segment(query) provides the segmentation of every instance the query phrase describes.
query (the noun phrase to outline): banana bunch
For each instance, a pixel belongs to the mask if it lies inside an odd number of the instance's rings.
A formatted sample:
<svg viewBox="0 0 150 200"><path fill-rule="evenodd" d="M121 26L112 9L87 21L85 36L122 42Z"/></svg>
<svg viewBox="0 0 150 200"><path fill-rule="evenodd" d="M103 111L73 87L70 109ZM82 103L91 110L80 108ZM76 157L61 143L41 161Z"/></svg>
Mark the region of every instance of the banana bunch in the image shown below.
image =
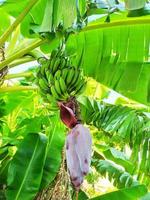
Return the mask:
<svg viewBox="0 0 150 200"><path fill-rule="evenodd" d="M69 171L71 181L76 190L79 190L85 176L89 173L91 161L92 145L92 139L88 128L85 127L81 124L77 124L70 132L67 136L66 143L66 155L67 167Z"/></svg>
<svg viewBox="0 0 150 200"><path fill-rule="evenodd" d="M50 59L46 59L42 64L37 74L38 80L38 84L40 88L40 91L43 97L49 102L51 102L55 100L58 101L66 101L72 96L76 96L83 92L85 88L86 82L82 74L81 70L76 67L72 66L71 66L69 58L65 56L61 48L60 50L56 50L52 52Z"/></svg>

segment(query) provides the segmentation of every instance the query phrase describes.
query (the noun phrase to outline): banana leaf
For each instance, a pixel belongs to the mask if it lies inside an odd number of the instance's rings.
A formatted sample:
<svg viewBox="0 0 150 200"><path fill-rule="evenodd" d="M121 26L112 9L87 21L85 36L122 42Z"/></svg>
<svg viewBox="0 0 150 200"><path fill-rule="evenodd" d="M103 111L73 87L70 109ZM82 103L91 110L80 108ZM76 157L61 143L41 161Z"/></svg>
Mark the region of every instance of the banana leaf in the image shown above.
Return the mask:
<svg viewBox="0 0 150 200"><path fill-rule="evenodd" d="M40 187L40 189L46 188L52 182L56 176L59 170L62 158L62 153L64 144L65 136L65 127L59 122L59 118L56 116L55 116L51 118L51 124L50 129L49 127L47 131L48 133L48 141L46 151L46 156L43 171L42 179Z"/></svg>
<svg viewBox="0 0 150 200"><path fill-rule="evenodd" d="M43 172L43 168L45 159L45 154L47 141L47 137L45 135L37 133L29 133L24 139L20 145L15 155L10 164L8 171L8 184L7 182L8 187L6 192L6 196L8 200L33 200L33 199L38 191L40 185Z"/></svg>
<svg viewBox="0 0 150 200"><path fill-rule="evenodd" d="M144 104L150 104L150 64L149 60L150 32L150 17L143 17L141 18L135 18L123 20L114 20L113 22L107 23L93 22L83 29L80 33L76 34L70 36L67 42L67 51L69 55L72 55L72 61L74 65L78 65L80 59L80 67L82 67L86 76L92 77L99 82L112 89L132 99L140 102Z"/></svg>
<svg viewBox="0 0 150 200"><path fill-rule="evenodd" d="M120 197L123 200L137 200L141 197L145 195L147 192L147 190L145 186L143 185L137 185L139 186L130 187L132 188L120 189L120 190L108 193L94 198L89 199L92 200L120 200Z"/></svg>

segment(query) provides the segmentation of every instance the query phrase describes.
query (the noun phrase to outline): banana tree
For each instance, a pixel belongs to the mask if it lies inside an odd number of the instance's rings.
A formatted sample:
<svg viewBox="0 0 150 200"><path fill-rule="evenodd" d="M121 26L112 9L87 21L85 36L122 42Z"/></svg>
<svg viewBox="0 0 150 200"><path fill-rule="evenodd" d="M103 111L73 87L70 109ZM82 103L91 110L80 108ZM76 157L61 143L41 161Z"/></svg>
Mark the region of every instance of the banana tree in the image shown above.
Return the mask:
<svg viewBox="0 0 150 200"><path fill-rule="evenodd" d="M145 0L120 2L111 0L105 1L63 0L32 0L18 1L9 0L1 2L0 6L2 22L0 30L0 50L1 55L0 70L0 133L2 137L0 172L1 177L0 181L2 199L14 200L33 199L108 199L118 199L121 195L123 199L148 199L149 179L149 172L150 168L149 161L150 154L149 149L149 68L150 22L148 5ZM106 176L112 181L117 191L95 197L83 188L74 195L75 191L70 182L69 174L66 169L64 148L65 138L68 129L60 121L71 129L78 124L85 123L91 129L93 140L93 149L92 170L96 170L99 177ZM83 91L87 96L93 96L98 87L103 88L99 83L109 87L105 90L108 96L110 88L129 98L127 106L106 104L104 100L100 101L100 92L98 92L97 99L82 96ZM32 69L25 71L21 70L24 63L28 65L32 60L37 62L32 62ZM9 73L18 66L21 73ZM14 83L13 78L22 78ZM75 181L71 180L77 190ZM94 78L95 82L89 78ZM93 85L94 90L90 90ZM87 83L86 91L84 91Z"/></svg>

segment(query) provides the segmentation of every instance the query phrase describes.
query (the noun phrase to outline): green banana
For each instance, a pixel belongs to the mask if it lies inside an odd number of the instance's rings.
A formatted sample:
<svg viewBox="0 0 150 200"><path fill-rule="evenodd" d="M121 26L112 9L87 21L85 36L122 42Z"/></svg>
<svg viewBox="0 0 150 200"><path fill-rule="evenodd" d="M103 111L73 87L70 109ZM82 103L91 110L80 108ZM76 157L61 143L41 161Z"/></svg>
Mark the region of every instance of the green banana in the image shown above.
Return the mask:
<svg viewBox="0 0 150 200"><path fill-rule="evenodd" d="M59 80L59 81L62 93L65 93L67 89L67 87L63 78L61 76Z"/></svg>
<svg viewBox="0 0 150 200"><path fill-rule="evenodd" d="M46 76L42 77L43 82L44 80L45 86L46 84L48 88L49 87L49 83L48 83L46 78L44 77Z"/></svg>
<svg viewBox="0 0 150 200"><path fill-rule="evenodd" d="M67 60L63 57L62 56L60 64L60 68L61 70L65 68L67 65Z"/></svg>
<svg viewBox="0 0 150 200"><path fill-rule="evenodd" d="M80 73L76 68L74 71L74 76L71 83L71 86L76 85L76 84L78 80L79 78L80 80Z"/></svg>
<svg viewBox="0 0 150 200"><path fill-rule="evenodd" d="M54 97L48 94L47 95L47 99L51 106L50 106L49 110L52 111L57 111L58 110L58 106L55 100L55 98L52 98Z"/></svg>
<svg viewBox="0 0 150 200"><path fill-rule="evenodd" d="M56 59L54 58L50 60L50 65L49 69L52 74L53 72L53 70Z"/></svg>
<svg viewBox="0 0 150 200"><path fill-rule="evenodd" d="M47 62L47 68L50 72L51 70L51 62L50 58Z"/></svg>
<svg viewBox="0 0 150 200"><path fill-rule="evenodd" d="M40 88L39 92L42 97L45 97L46 93L43 89Z"/></svg>
<svg viewBox="0 0 150 200"><path fill-rule="evenodd" d="M52 72L54 75L56 72L59 68L61 62L60 58L57 58L54 63L53 65Z"/></svg>
<svg viewBox="0 0 150 200"><path fill-rule="evenodd" d="M55 79L59 79L61 75L61 70L59 70L55 73L54 77Z"/></svg>
<svg viewBox="0 0 150 200"><path fill-rule="evenodd" d="M45 71L47 68L47 64L46 63L44 64L40 67L40 72L42 76L45 76Z"/></svg>
<svg viewBox="0 0 150 200"><path fill-rule="evenodd" d="M68 68L64 68L62 71L62 76L65 81L66 81L66 80L68 73Z"/></svg>
<svg viewBox="0 0 150 200"><path fill-rule="evenodd" d="M60 47L52 52L51 55L50 59L49 59L40 67L38 72L37 73L38 81L41 92L44 97L44 94L49 102L53 99L58 100L67 100L70 96L71 95L76 95L80 94L83 90L85 86L85 82L79 69L75 67L70 65L71 63L68 57L66 57L63 53L63 47ZM50 96L52 95L53 97Z"/></svg>
<svg viewBox="0 0 150 200"><path fill-rule="evenodd" d="M51 58L57 57L58 51L58 49L56 49L52 51L51 54Z"/></svg>
<svg viewBox="0 0 150 200"><path fill-rule="evenodd" d="M80 74L79 72L75 71L75 76L74 74L73 80L69 85L69 92L71 92L75 90L78 84L81 85L81 81Z"/></svg>
<svg viewBox="0 0 150 200"><path fill-rule="evenodd" d="M55 59L59 57L62 57L63 55L63 53L62 48L58 48L60 49L56 49L51 52L51 56L50 57L51 59Z"/></svg>
<svg viewBox="0 0 150 200"><path fill-rule="evenodd" d="M48 100L50 103L54 101L54 97L53 99L52 95L48 94L46 94L46 96Z"/></svg>
<svg viewBox="0 0 150 200"><path fill-rule="evenodd" d="M59 80L55 80L55 89L57 93L58 93L61 97L62 93L61 89L60 86L59 82L60 84Z"/></svg>
<svg viewBox="0 0 150 200"><path fill-rule="evenodd" d="M72 85L69 89L70 93L72 93L73 92L75 96L76 91L80 88L84 81L84 80L79 77L77 81L75 81L77 82L73 84L75 85Z"/></svg>
<svg viewBox="0 0 150 200"><path fill-rule="evenodd" d="M84 79L80 74L79 77L76 82L75 85L76 88L78 85L82 85L80 84L84 82Z"/></svg>
<svg viewBox="0 0 150 200"><path fill-rule="evenodd" d="M80 84L82 85L78 85L75 90L75 95L78 95L82 93L85 89L86 83L84 82L82 83Z"/></svg>
<svg viewBox="0 0 150 200"><path fill-rule="evenodd" d="M60 100L60 97L56 90L54 85L51 86L51 91L52 95L56 100Z"/></svg>
<svg viewBox="0 0 150 200"><path fill-rule="evenodd" d="M49 74L50 74L49 70L48 69L46 72L46 78L49 84L51 81Z"/></svg>
<svg viewBox="0 0 150 200"><path fill-rule="evenodd" d="M48 71L46 71L46 78L49 85L53 84L54 82L54 78L52 74Z"/></svg>
<svg viewBox="0 0 150 200"><path fill-rule="evenodd" d="M66 83L67 85L71 84L72 80L74 76L75 72L74 68L70 68L72 69L68 70L68 74L66 79Z"/></svg>
<svg viewBox="0 0 150 200"><path fill-rule="evenodd" d="M48 85L46 84L44 80L40 78L39 81L39 85L41 88L42 89L45 91L49 89Z"/></svg>
<svg viewBox="0 0 150 200"><path fill-rule="evenodd" d="M73 77L73 80L74 84L70 83L71 86L70 89L71 90L73 91L74 90L78 87L80 87L77 85L81 85L83 81L83 79L80 74L80 73L79 71L78 77L75 78L77 79L75 81ZM78 72L75 72L75 77L76 76L78 76L76 74Z"/></svg>

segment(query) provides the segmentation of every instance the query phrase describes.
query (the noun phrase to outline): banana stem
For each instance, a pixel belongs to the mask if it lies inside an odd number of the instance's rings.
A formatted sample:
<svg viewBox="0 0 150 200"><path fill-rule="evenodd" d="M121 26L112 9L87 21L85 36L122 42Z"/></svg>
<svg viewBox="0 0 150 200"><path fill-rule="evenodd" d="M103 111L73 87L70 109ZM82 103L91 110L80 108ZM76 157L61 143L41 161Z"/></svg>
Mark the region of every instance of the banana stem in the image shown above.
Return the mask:
<svg viewBox="0 0 150 200"><path fill-rule="evenodd" d="M109 28L119 26L124 26L140 24L150 24L150 19L148 18L135 18L133 19L123 20L111 22L109 23L102 23L90 25L84 28L83 29L81 32L84 32L92 30L99 29L104 28L102 29Z"/></svg>
<svg viewBox="0 0 150 200"><path fill-rule="evenodd" d="M30 56L25 56L19 59L15 60L8 65L9 67L10 68L17 67L15 66L19 65L30 62L35 60L35 58Z"/></svg>
<svg viewBox="0 0 150 200"><path fill-rule="evenodd" d="M9 74L5 76L5 80L14 79L14 78L27 77L33 76L33 73L31 72L24 72L24 73L10 74Z"/></svg>
<svg viewBox="0 0 150 200"><path fill-rule="evenodd" d="M0 47L3 45L9 36L14 30L21 22L27 14L31 9L38 1L39 0L31 0L25 8L21 13L16 19L12 25L10 26L9 27L5 32L0 38Z"/></svg>
<svg viewBox="0 0 150 200"><path fill-rule="evenodd" d="M78 191L76 191L76 200L78 200Z"/></svg>
<svg viewBox="0 0 150 200"><path fill-rule="evenodd" d="M34 86L14 86L10 87L1 87L0 89L0 93L9 92L24 91L33 90L37 91L35 90L38 90L38 88Z"/></svg>
<svg viewBox="0 0 150 200"><path fill-rule="evenodd" d="M14 60L19 58L28 53L29 52L42 44L47 42L48 41L47 39L41 40L42 39L37 39L37 40L33 42L27 47L26 47L23 49L17 52L10 56L0 63L0 70L2 69L9 64Z"/></svg>
<svg viewBox="0 0 150 200"><path fill-rule="evenodd" d="M40 51L36 49L35 49L30 52L28 52L28 55L31 56L37 60L37 59L41 57L45 57L44 53L43 53Z"/></svg>

